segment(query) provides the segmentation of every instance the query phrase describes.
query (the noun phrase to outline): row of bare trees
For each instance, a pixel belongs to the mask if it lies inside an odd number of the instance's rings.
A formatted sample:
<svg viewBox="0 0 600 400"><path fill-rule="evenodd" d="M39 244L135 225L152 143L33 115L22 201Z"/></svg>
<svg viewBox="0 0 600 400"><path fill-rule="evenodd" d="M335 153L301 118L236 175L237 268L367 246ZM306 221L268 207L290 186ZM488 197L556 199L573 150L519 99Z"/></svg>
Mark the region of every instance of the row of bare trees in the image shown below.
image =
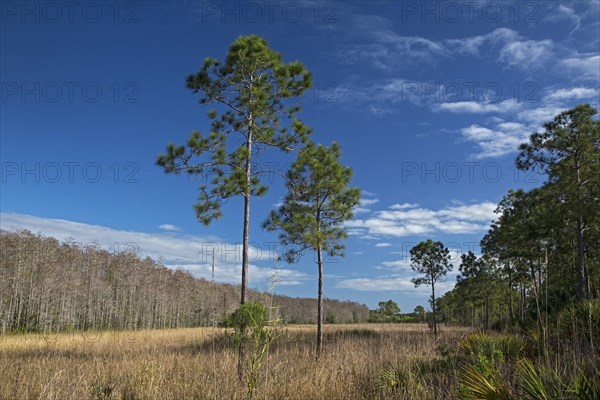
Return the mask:
<svg viewBox="0 0 600 400"><path fill-rule="evenodd" d="M169 269L149 258L141 259L131 251L108 251L92 245L81 246L75 243L61 243L55 239L33 234L27 231L12 233L1 231L0 237L0 329L2 333L14 331L30 331L49 332L73 329L81 330L173 328L216 324L237 307L240 290L239 286L211 282L195 278L188 272ZM284 322L311 323L316 322L315 299L290 298L276 295L273 300ZM338 322L364 322L368 317L368 307L355 303L330 300L326 303L327 312ZM250 296L258 299L262 294L251 291Z"/></svg>

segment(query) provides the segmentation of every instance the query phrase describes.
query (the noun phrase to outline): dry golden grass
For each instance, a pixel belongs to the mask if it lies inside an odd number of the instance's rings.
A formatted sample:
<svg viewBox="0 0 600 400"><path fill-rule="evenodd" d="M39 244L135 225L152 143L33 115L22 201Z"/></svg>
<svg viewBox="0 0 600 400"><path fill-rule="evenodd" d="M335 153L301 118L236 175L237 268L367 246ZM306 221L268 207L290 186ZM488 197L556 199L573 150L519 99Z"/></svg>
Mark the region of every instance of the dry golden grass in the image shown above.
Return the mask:
<svg viewBox="0 0 600 400"><path fill-rule="evenodd" d="M0 336L0 399L241 399L246 397L245 385L236 377L237 351L223 340L224 328L195 328L156 331L79 333L42 335L33 334ZM440 346L453 346L466 329L444 327L436 344L430 332L425 326L417 324L361 325L326 325L324 331L324 353L319 363L314 360L314 326L293 326L280 328L282 335L271 347L268 359L263 366L256 398L280 399L451 398L453 394L451 378L452 371L437 371L435 361L441 359L436 348ZM406 384L394 385L384 379L389 371L403 371L409 374Z"/></svg>

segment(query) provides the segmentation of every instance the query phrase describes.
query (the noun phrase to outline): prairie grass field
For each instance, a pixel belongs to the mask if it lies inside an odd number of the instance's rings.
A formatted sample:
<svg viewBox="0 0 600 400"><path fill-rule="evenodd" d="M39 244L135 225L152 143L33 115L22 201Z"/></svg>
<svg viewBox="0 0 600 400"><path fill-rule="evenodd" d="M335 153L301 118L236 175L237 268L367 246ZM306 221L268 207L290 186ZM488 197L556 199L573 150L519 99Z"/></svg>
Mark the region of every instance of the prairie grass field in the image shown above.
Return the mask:
<svg viewBox="0 0 600 400"><path fill-rule="evenodd" d="M110 332L84 332L49 334L24 334L0 336L0 368L1 372L0 399L247 399L246 385L237 376L237 349L229 341L226 328L187 328L183 329ZM425 324L357 324L353 325L326 325L324 329L324 348L320 363L314 357L315 326L289 326L276 328L280 335L272 344L261 368L255 398L280 399L384 399L388 398L441 399L454 398L453 367L448 365L440 353L455 349L460 338L468 333L467 328L443 327L437 342ZM396 383L399 370L407 371L403 385Z"/></svg>

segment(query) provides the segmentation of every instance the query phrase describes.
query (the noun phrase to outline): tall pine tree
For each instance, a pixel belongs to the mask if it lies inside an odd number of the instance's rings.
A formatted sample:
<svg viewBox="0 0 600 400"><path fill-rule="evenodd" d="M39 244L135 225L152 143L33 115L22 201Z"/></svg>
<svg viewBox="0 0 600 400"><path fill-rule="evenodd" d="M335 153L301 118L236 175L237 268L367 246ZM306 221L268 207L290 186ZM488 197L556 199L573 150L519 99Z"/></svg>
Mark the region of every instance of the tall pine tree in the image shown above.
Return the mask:
<svg viewBox="0 0 600 400"><path fill-rule="evenodd" d="M193 132L185 145L168 144L166 153L158 156L156 163L168 173L210 176L210 185L200 185L198 202L194 206L198 220L206 225L222 216L221 203L233 197L241 196L244 200L242 246L241 304L245 303L248 278L248 258L251 196L263 196L268 189L261 179L267 174L258 155L271 148L290 151L306 141L310 130L294 117L300 109L296 100L313 85L311 75L300 62L283 63L281 54L271 49L265 40L257 36L238 37L230 47L224 62L211 58L206 58L199 72L187 77L187 87L200 95L200 104L215 104L219 109L211 109L207 114L212 121L209 135Z"/></svg>
<svg viewBox="0 0 600 400"><path fill-rule="evenodd" d="M359 204L360 196L360 189L348 187L352 174L351 169L340 164L339 159L341 155L340 145L334 143L329 147L311 144L299 153L298 158L287 173L287 194L281 206L276 210L272 211L264 226L268 231L281 230L279 238L282 245L287 246L294 245L285 252L287 262L295 262L301 252L307 249L313 249L317 255L318 275L318 306L316 354L318 359L322 351L323 299L323 253L331 257L342 256L344 248L342 241L347 235L343 223L352 218L352 209Z"/></svg>

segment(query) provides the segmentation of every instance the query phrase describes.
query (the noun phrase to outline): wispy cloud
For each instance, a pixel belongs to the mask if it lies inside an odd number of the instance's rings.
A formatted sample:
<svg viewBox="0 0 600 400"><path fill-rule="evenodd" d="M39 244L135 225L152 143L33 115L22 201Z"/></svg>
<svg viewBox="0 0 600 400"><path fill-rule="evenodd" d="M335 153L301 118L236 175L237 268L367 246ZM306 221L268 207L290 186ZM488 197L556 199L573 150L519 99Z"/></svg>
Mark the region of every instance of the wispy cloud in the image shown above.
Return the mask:
<svg viewBox="0 0 600 400"><path fill-rule="evenodd" d="M544 67L556 52L556 45L551 39L535 40L526 38L514 30L506 28L498 28L485 34L460 38L435 40L419 36L406 36L396 32L390 20L382 16L368 15L361 15L360 18L356 17L349 23L352 29L347 32L348 38L368 40L368 43L347 45L336 53L343 63L352 64L363 62L368 65L387 72L392 71L406 64L422 63L426 65L434 65L442 58L471 56L480 57L490 57L497 62L511 68L526 70Z"/></svg>
<svg viewBox="0 0 600 400"><path fill-rule="evenodd" d="M336 53L341 61L347 64L354 64L365 61L369 65L383 71L391 71L402 65L409 65L415 62L435 63L441 56L448 55L447 51L441 43L419 36L407 36L400 34L395 31L391 20L381 16L369 14L351 15L348 26L344 26L344 34L355 43L349 45L345 45Z"/></svg>
<svg viewBox="0 0 600 400"><path fill-rule="evenodd" d="M411 269L411 264L410 259L406 258L402 259L393 261L386 261L381 264L385 267L397 269L410 271Z"/></svg>
<svg viewBox="0 0 600 400"><path fill-rule="evenodd" d="M503 122L498 124L492 129L474 124L462 129L461 131L463 140L475 143L478 147L478 152L471 156L475 159L498 157L506 155L515 152L520 144L526 142L531 132L525 125L518 123L507 123Z"/></svg>
<svg viewBox="0 0 600 400"><path fill-rule="evenodd" d="M535 40L526 40L508 43L502 48L498 57L498 61L502 62L513 68L528 70L534 68L541 68L553 57L554 51L554 45L553 41L549 40L533 41Z"/></svg>
<svg viewBox="0 0 600 400"><path fill-rule="evenodd" d="M362 197L358 206L357 206L352 210L354 215L358 214L371 212L370 206L377 204L379 201L375 194L367 191L362 191Z"/></svg>
<svg viewBox="0 0 600 400"><path fill-rule="evenodd" d="M589 55L582 55L579 54L559 61L557 67L571 76L580 77L585 79L589 79L597 81L600 80L600 55L595 54Z"/></svg>
<svg viewBox="0 0 600 400"><path fill-rule="evenodd" d="M375 247L380 248L386 248L392 246L392 244L387 242L382 242L375 244Z"/></svg>
<svg viewBox="0 0 600 400"><path fill-rule="evenodd" d="M416 294L420 296L430 294L430 288L426 286L422 286L415 288L409 277L387 276L386 275L376 277L344 279L338 281L335 286L339 288L368 292L395 292ZM441 295L452 289L455 283L450 280L443 282L439 282L436 286L436 294L439 293Z"/></svg>
<svg viewBox="0 0 600 400"><path fill-rule="evenodd" d="M438 210L421 208L416 205L400 209L392 208L374 213L372 217L365 219L357 219L347 223L350 235L365 235L373 237L389 237L418 236L436 233L463 234L484 232L489 226L494 217L495 203L484 202L477 204L453 206Z"/></svg>
<svg viewBox="0 0 600 400"><path fill-rule="evenodd" d="M414 203L396 203L398 204L393 204L392 206L388 207L393 210L401 210L418 207L418 204Z"/></svg>
<svg viewBox="0 0 600 400"><path fill-rule="evenodd" d="M400 259L382 262L380 266L373 267L375 270L384 271L388 271L384 274L373 276L337 280L336 287L360 291L377 292L397 292L409 295L417 295L421 296L430 294L430 286L425 286L415 287L410 279L419 275L412 270L409 249L418 243L404 243L405 250L401 252L402 256ZM436 291L441 295L450 290L455 286L458 270L461 260L461 256L471 249L476 255L480 253L473 248L472 243L461 247L454 243L449 243L448 246L450 253L450 262L454 269L446 275L443 279L436 283Z"/></svg>
<svg viewBox="0 0 600 400"><path fill-rule="evenodd" d="M168 231L181 231L181 228L177 226L170 224L162 224L158 226L160 229Z"/></svg>
<svg viewBox="0 0 600 400"><path fill-rule="evenodd" d="M555 88L546 90L544 95L539 102L532 103L524 102L519 103L513 100L508 100L494 104L473 101L465 102L443 103L436 107L435 111L469 114L496 114L503 117L489 118L486 122L472 124L460 130L462 140L473 143L478 149L471 157L477 159L500 157L517 152L520 144L528 141L531 134L542 128L544 123L552 120L556 115L572 106L574 101L589 100L598 101L600 91L596 88L580 86L575 87ZM514 121L506 120L509 118Z"/></svg>
<svg viewBox="0 0 600 400"><path fill-rule="evenodd" d="M507 67L528 70L544 66L551 58L555 51L555 43L551 40L547 39L541 40L530 40L525 38L517 32L511 29L505 28L499 28L486 34L463 38L447 40L445 43L457 54L476 56L490 56L495 57L496 62L506 65Z"/></svg>
<svg viewBox="0 0 600 400"><path fill-rule="evenodd" d="M337 282L335 286L338 288L348 289L360 291L375 292L387 292L391 291L402 292L411 292L421 294L425 294L425 291L423 287L415 289L413 284L410 280L410 278L404 277L394 277L390 278L385 276L384 277L370 278L363 278L343 279Z"/></svg>
<svg viewBox="0 0 600 400"><path fill-rule="evenodd" d="M571 88L565 88L556 90L551 92L545 97L547 101L560 101L570 99L578 99L598 98L599 94L599 90L595 88L581 87L575 87Z"/></svg>
<svg viewBox="0 0 600 400"><path fill-rule="evenodd" d="M361 190L361 193L363 197L377 197L377 195L376 193L365 190Z"/></svg>
<svg viewBox="0 0 600 400"><path fill-rule="evenodd" d="M558 4L554 12L548 14L545 19L549 21L555 21L566 20L570 21L572 28L571 33L577 31L581 26L582 15L581 16L575 12L574 8L566 4Z"/></svg>
<svg viewBox="0 0 600 400"><path fill-rule="evenodd" d="M379 202L379 200L375 198L367 199L364 198L360 200L360 204L363 206L367 207L375 204Z"/></svg>
<svg viewBox="0 0 600 400"><path fill-rule="evenodd" d="M512 99L510 99L495 103L471 101L449 102L445 102L435 106L434 110L441 111L446 111L454 113L471 113L475 114L496 113L506 113L521 108L521 105Z"/></svg>

